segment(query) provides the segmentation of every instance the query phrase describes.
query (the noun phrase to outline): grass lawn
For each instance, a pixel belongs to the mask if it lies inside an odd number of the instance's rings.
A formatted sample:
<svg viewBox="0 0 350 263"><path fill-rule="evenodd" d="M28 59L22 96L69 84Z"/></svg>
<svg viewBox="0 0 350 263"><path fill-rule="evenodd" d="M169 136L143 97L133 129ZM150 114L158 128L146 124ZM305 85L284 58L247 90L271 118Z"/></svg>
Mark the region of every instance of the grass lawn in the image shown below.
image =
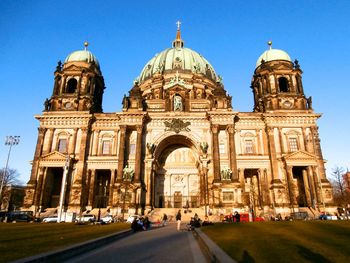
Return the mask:
<svg viewBox="0 0 350 263"><path fill-rule="evenodd" d="M14 224L10 223L0 223L0 262L6 262L49 251L85 241L117 232L126 229L130 228L130 224L121 223L117 223L105 225L81 225L70 223L66 223L58 224L54 223L50 224L40 223L18 223Z"/></svg>
<svg viewBox="0 0 350 263"><path fill-rule="evenodd" d="M238 262L350 262L350 221L295 221L293 222L265 222L230 224L224 223L211 226L203 227L202 230L229 255Z"/></svg>

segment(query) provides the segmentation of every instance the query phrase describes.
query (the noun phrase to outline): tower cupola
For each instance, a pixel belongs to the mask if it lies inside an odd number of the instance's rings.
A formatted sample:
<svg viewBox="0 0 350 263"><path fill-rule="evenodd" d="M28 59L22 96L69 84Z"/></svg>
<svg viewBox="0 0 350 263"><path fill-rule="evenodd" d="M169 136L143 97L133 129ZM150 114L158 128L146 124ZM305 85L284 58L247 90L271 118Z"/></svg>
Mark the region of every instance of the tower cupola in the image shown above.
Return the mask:
<svg viewBox="0 0 350 263"><path fill-rule="evenodd" d="M253 77L251 87L253 89L254 99L254 112L266 112L280 110L312 110L311 98L305 98L302 82L302 72L298 61L296 59L293 63L287 52L279 49L273 49L271 40L268 43L269 49L262 53L262 55L258 58L255 71Z"/></svg>
<svg viewBox="0 0 350 263"><path fill-rule="evenodd" d="M84 42L84 50L75 51L67 56L63 65L59 60L55 73L55 79L53 93L51 98L45 101L45 111L81 111L102 112L102 98L105 86L104 85L104 80L100 70L100 66L96 57L87 49L88 45L88 42Z"/></svg>

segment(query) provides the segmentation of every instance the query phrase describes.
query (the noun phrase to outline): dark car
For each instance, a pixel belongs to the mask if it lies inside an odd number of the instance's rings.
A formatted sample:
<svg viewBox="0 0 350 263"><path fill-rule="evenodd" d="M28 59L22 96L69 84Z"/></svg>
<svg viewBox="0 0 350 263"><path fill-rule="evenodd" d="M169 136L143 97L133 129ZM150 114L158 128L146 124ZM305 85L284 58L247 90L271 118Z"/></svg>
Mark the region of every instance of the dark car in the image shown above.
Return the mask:
<svg viewBox="0 0 350 263"><path fill-rule="evenodd" d="M13 212L9 212L7 215L7 222L34 222L35 220L34 216L30 213L29 213L22 211L17 211Z"/></svg>

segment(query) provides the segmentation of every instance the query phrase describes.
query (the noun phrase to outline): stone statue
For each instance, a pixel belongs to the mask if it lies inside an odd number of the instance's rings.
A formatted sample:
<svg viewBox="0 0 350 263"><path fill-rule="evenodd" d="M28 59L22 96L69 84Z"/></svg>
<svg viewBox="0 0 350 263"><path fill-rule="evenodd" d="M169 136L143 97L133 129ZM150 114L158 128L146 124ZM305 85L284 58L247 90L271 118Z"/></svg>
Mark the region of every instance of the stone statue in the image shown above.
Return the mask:
<svg viewBox="0 0 350 263"><path fill-rule="evenodd" d="M153 155L155 149L155 145L151 143L147 143L146 146L149 154Z"/></svg>
<svg viewBox="0 0 350 263"><path fill-rule="evenodd" d="M228 168L224 168L222 169L220 175L221 173L221 179L224 180L231 180L232 171Z"/></svg>
<svg viewBox="0 0 350 263"><path fill-rule="evenodd" d="M131 181L134 175L134 169L130 167L127 164L123 170L123 180L126 181Z"/></svg>
<svg viewBox="0 0 350 263"><path fill-rule="evenodd" d="M44 109L45 111L49 111L51 107L51 104L48 98L47 97L44 103Z"/></svg>
<svg viewBox="0 0 350 263"><path fill-rule="evenodd" d="M177 95L175 95L174 98L174 111L182 111L182 100L181 96Z"/></svg>
<svg viewBox="0 0 350 263"><path fill-rule="evenodd" d="M129 101L128 97L125 96L127 95L124 95L122 103L123 104L123 108L126 108L126 110L129 106Z"/></svg>
<svg viewBox="0 0 350 263"><path fill-rule="evenodd" d="M201 149L203 153L203 154L207 154L208 148L208 143L206 142L201 142L200 145Z"/></svg>
<svg viewBox="0 0 350 263"><path fill-rule="evenodd" d="M312 109L312 97L310 96L311 97L307 98L308 109Z"/></svg>

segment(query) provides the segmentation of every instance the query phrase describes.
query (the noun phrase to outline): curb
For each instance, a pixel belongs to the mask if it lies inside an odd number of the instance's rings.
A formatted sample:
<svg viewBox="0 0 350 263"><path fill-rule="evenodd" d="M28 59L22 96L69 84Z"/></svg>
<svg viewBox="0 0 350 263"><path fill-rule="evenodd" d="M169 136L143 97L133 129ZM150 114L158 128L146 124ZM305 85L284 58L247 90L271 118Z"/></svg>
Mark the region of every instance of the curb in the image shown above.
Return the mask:
<svg viewBox="0 0 350 263"><path fill-rule="evenodd" d="M194 231L195 234L200 246L204 251L205 255L209 258L210 262L226 263L235 263L237 262L230 257L229 257L226 252L225 252L216 244L204 233L198 228L197 227Z"/></svg>
<svg viewBox="0 0 350 263"><path fill-rule="evenodd" d="M114 241L120 239L129 235L134 232L131 230L124 230L119 232L106 236L91 240L81 243L73 245L60 249L49 252L44 253L37 255L24 258L11 262L14 263L21 263L48 262L52 263L57 262L61 262L94 249L100 246L105 245Z"/></svg>

